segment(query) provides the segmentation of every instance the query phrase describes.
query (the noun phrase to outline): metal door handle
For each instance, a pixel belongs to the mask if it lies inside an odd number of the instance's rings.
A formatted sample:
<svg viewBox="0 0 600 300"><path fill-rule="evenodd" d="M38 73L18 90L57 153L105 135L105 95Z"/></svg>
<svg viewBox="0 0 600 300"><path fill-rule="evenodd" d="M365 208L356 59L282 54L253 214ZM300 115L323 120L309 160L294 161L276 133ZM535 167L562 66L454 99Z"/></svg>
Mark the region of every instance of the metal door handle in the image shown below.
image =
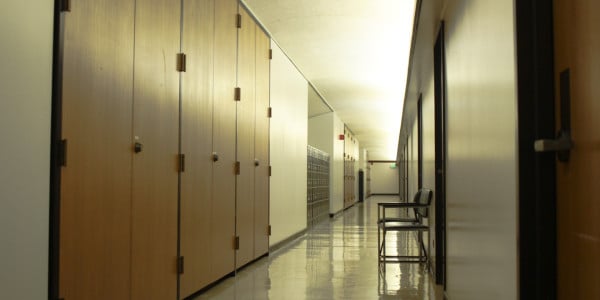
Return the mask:
<svg viewBox="0 0 600 300"><path fill-rule="evenodd" d="M562 151L569 150L573 148L573 143L570 137L570 133L563 133L558 135L558 139L540 139L535 141L534 146L536 152Z"/></svg>
<svg viewBox="0 0 600 300"><path fill-rule="evenodd" d="M213 162L217 162L219 159L219 155L215 152L212 153L212 158Z"/></svg>
<svg viewBox="0 0 600 300"><path fill-rule="evenodd" d="M570 150L573 149L574 145L573 141L572 141L570 132L565 130L561 130L558 134L556 139L539 139L534 142L534 148L536 152L557 152L558 157L559 161L564 162L568 162L570 154Z"/></svg>
<svg viewBox="0 0 600 300"><path fill-rule="evenodd" d="M258 159L255 159L254 164L255 166L259 166L260 164Z"/></svg>
<svg viewBox="0 0 600 300"><path fill-rule="evenodd" d="M570 158L570 151L574 146L571 136L571 103L570 80L570 71L568 68L560 73L559 79L560 91L559 89L560 117L561 123L559 131L555 139L539 139L534 142L534 148L536 152L556 152L557 157L560 162L568 162Z"/></svg>
<svg viewBox="0 0 600 300"><path fill-rule="evenodd" d="M142 144L138 142L137 141L134 145L134 151L135 153L139 153L142 152L143 148L143 144Z"/></svg>

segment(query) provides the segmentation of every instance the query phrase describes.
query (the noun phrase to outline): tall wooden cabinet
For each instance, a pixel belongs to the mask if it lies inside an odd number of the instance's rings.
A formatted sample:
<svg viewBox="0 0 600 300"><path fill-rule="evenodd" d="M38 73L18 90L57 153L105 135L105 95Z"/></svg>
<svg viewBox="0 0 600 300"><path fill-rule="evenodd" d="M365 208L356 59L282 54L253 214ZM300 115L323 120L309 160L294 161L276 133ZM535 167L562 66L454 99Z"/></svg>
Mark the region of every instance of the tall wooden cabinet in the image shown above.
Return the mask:
<svg viewBox="0 0 600 300"><path fill-rule="evenodd" d="M255 157L254 153L255 131L255 108L256 100L255 87L256 63L255 59L256 47L256 26L250 16L242 7L240 11L241 21L238 39L238 85L240 89L240 95L237 107L237 148L238 172L236 190L236 229L237 239L236 266L243 266L254 259L254 227Z"/></svg>
<svg viewBox="0 0 600 300"><path fill-rule="evenodd" d="M118 2L102 0L77 0L64 14L63 66L61 113L63 160L61 170L59 233L58 297L65 299L183 299L268 252L269 116L269 39L237 0L127 0Z"/></svg>
<svg viewBox="0 0 600 300"><path fill-rule="evenodd" d="M117 5L103 1L77 1L65 17L64 63L63 68L62 130L65 151L61 177L61 187L59 293L63 299L155 299L175 298L177 291L177 273L175 267L177 255L178 148L179 88L179 76L174 64L168 62L167 58L174 58L179 49L179 6L170 4L163 0L122 1ZM153 22L158 18L162 19L160 23Z"/></svg>
<svg viewBox="0 0 600 300"><path fill-rule="evenodd" d="M66 299L129 299L131 280L131 238L132 138L132 108L134 49L134 0L111 3L104 1L83 0L72 3L71 10L64 19L62 102L62 143L69 151L63 155L61 173L59 280L59 297Z"/></svg>
<svg viewBox="0 0 600 300"><path fill-rule="evenodd" d="M212 230L214 226L210 216L213 205L213 168L215 163L212 158L213 147L214 71L214 58L215 0L184 0L184 6L182 44L182 52L186 54L186 72L182 73L181 82L181 152L185 155L186 169L181 173L180 210L181 255L184 259L184 271L181 275L181 297L190 295L213 280L211 269L212 259L212 249L208 242L212 240Z"/></svg>
<svg viewBox="0 0 600 300"><path fill-rule="evenodd" d="M235 251L234 247L235 227L235 184L236 146L235 142L236 129L235 125L236 112L235 92L237 71L237 22L238 2L234 0L215 0L215 58L214 75L216 79L214 86L214 99L215 103L213 113L213 152L218 156L218 160L214 163L213 176L213 204L210 217L213 223L219 225L212 228L212 232L210 246L213 259L211 266L211 274L218 279L235 270Z"/></svg>
<svg viewBox="0 0 600 300"><path fill-rule="evenodd" d="M344 204L344 208L348 208L356 203L358 199L356 196L358 190L356 176L358 171L357 168L357 161L359 154L358 142L349 129L345 125L344 136Z"/></svg>
<svg viewBox="0 0 600 300"><path fill-rule="evenodd" d="M269 96L270 40L249 14L244 7L240 6L240 27L238 37L238 84L240 88L240 95L237 107L237 157L239 164L236 193L236 225L237 243L236 266L241 267L268 252L269 221L268 214L269 199L268 194L269 170Z"/></svg>
<svg viewBox="0 0 600 300"><path fill-rule="evenodd" d="M235 93L237 69L237 19L238 5L235 0L185 0L184 5L182 50L185 54L187 63L186 72L182 73L182 117L181 150L186 160L186 169L181 176L181 254L184 264L184 271L181 275L181 299L188 296L235 270L235 252L234 245L236 216L235 205L236 121L236 110Z"/></svg>
<svg viewBox="0 0 600 300"><path fill-rule="evenodd" d="M256 63L255 92L256 96L255 113L255 180L254 226L254 259L268 253L270 228L269 225L269 186L270 170L269 145L270 119L271 113L270 104L270 37L259 28L256 29Z"/></svg>
<svg viewBox="0 0 600 300"><path fill-rule="evenodd" d="M137 0L135 16L133 114L133 137L132 144L141 148L133 151L133 169L131 203L131 251L131 299L172 299L177 297L177 271L176 267L178 231L178 206L179 100L179 74L176 68L175 59L180 49L180 3L167 0Z"/></svg>

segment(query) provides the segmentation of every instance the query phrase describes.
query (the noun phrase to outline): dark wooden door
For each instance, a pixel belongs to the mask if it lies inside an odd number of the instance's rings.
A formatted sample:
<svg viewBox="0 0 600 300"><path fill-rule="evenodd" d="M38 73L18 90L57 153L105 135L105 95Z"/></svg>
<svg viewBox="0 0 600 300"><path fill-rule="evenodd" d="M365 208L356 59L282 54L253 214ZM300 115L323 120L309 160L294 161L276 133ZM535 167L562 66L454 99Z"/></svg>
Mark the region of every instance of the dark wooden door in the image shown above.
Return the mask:
<svg viewBox="0 0 600 300"><path fill-rule="evenodd" d="M600 2L593 0L554 0L555 75L557 120L557 130L569 128L574 145L568 162L558 162L557 167L557 259L558 282L557 286L559 299L600 299L600 183L600 84ZM565 101L571 104L565 106Z"/></svg>

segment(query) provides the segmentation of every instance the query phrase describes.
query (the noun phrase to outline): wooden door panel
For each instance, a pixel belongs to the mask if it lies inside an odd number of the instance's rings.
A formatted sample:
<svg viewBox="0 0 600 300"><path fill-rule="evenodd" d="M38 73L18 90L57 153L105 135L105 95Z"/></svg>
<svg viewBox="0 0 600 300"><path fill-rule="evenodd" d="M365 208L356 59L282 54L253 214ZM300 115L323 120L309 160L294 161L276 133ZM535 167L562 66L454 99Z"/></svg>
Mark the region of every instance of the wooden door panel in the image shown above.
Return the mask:
<svg viewBox="0 0 600 300"><path fill-rule="evenodd" d="M554 0L555 27L555 74L557 90L556 94L560 96L560 87L559 74L566 69L570 69L571 111L571 128L572 138L575 145L571 153L570 161L566 163L558 163L557 171L558 261L558 299L600 299L600 259L598 255L600 251L600 187L597 183L600 176L600 129L600 103L599 99L600 63L598 56L600 52L600 2L591 0ZM560 100L557 98L557 111L560 111ZM561 120L557 117L559 125Z"/></svg>
<svg viewBox="0 0 600 300"><path fill-rule="evenodd" d="M236 103L234 99L234 89L236 85L237 59L237 29L236 25L238 4L236 0L217 0L215 4L214 85L213 140L213 151L219 155L219 160L213 164L213 196L211 200L211 222L212 228L210 244L212 262L210 271L212 276L215 280L234 271L235 267L234 261L235 257L234 243L235 229L235 166L236 110Z"/></svg>
<svg viewBox="0 0 600 300"><path fill-rule="evenodd" d="M186 157L186 170L181 175L180 241L181 251L185 264L185 271L181 276L181 284L180 297L184 298L201 289L213 281L210 270L212 258L210 248L211 231L213 226L211 222L211 208L213 163L211 158L213 143L212 145L213 77L214 0L185 0L184 5L185 9L184 13L182 50L186 54L188 66L186 72L182 74L182 111L181 148Z"/></svg>
<svg viewBox="0 0 600 300"><path fill-rule="evenodd" d="M59 295L65 299L128 299L130 290L130 233L131 144L132 78L134 21L133 17L134 1L99 1L81 0L72 3L71 11L64 14L64 54L62 86L62 137L67 140L67 163L61 172L59 279Z"/></svg>
<svg viewBox="0 0 600 300"><path fill-rule="evenodd" d="M237 177L236 192L236 234L240 240L240 246L236 254L236 267L240 267L251 261L253 257L254 246L254 158L255 102L255 45L256 25L244 8L239 8L242 16L242 25L239 31L238 54L238 84L241 89L241 99L237 105L237 159L240 163L241 171Z"/></svg>
<svg viewBox="0 0 600 300"><path fill-rule="evenodd" d="M269 120L268 111L270 103L270 61L269 57L270 39L261 29L256 30L256 51L255 55L256 59L256 108L255 113L256 117L255 142L255 156L259 163L255 170L255 193L254 216L254 258L259 257L268 252L269 242L268 230L269 222L269 132Z"/></svg>
<svg viewBox="0 0 600 300"><path fill-rule="evenodd" d="M176 56L179 51L180 38L180 6L178 2L163 0L137 0L136 5L134 83L134 139L143 145L143 150L133 156L132 216L132 299L175 299L177 295L177 272L176 268L178 228L178 174L179 130L179 74L176 68Z"/></svg>

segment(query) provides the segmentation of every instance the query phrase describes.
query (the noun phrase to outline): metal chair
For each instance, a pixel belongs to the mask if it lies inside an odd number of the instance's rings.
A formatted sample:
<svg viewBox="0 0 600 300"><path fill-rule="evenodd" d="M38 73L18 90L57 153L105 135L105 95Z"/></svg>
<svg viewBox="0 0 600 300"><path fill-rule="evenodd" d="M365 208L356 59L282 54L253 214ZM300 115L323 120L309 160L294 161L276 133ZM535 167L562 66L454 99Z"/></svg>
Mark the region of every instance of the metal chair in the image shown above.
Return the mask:
<svg viewBox="0 0 600 300"><path fill-rule="evenodd" d="M424 223L423 219L428 217L429 207L432 200L433 192L429 189L422 188L414 195L414 201L406 203L396 202L378 203L378 248L379 264L383 266L385 271L385 263L400 263L404 262L411 263L426 263L428 259L423 239L423 232L429 232L429 225ZM416 232L419 251L419 255L400 255L399 251L394 255L388 255L386 249L386 236L388 232ZM413 208L413 216L399 216L403 210L408 211L409 208ZM392 217L391 210L395 211Z"/></svg>

